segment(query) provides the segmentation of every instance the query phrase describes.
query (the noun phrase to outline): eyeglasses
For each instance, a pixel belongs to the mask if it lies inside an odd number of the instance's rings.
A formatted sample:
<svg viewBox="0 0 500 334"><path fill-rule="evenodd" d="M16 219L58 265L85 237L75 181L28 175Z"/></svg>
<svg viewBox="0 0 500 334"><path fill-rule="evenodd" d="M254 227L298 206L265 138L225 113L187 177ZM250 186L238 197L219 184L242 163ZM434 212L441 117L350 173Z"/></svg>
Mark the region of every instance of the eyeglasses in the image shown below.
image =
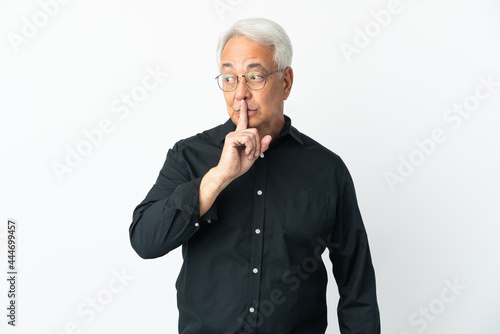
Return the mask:
<svg viewBox="0 0 500 334"><path fill-rule="evenodd" d="M266 84L266 78L275 73L280 72L283 70L278 70L271 73L267 74L260 72L250 72L244 75L238 75L228 73L219 75L215 78L217 82L220 89L226 92L234 91L237 87L239 82L239 77L244 77L246 84L250 89L255 90L259 90L263 88Z"/></svg>

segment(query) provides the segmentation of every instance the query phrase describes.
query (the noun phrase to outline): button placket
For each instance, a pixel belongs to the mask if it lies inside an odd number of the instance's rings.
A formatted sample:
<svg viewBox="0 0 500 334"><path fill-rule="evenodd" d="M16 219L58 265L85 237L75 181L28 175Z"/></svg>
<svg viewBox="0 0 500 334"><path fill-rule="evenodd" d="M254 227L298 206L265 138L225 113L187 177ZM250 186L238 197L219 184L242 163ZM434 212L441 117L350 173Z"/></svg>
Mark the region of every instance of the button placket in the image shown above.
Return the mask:
<svg viewBox="0 0 500 334"><path fill-rule="evenodd" d="M265 192L267 168L267 159L259 159L254 163L255 171L255 196L253 217L252 230L252 250L250 262L250 275L249 306L251 305L249 310L253 309L255 313L258 312L260 292L262 259L263 255L263 234L264 222L265 200Z"/></svg>

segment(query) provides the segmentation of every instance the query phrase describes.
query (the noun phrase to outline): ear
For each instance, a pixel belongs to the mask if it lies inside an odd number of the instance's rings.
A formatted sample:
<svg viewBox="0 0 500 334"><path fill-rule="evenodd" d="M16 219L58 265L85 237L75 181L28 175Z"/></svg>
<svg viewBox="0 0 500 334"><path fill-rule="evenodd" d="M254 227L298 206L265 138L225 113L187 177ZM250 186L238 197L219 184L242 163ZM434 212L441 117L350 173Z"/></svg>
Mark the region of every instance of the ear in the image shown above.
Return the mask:
<svg viewBox="0 0 500 334"><path fill-rule="evenodd" d="M287 67L284 71L282 75L283 82L284 96L284 100L287 100L288 97L291 91L291 90L293 83L293 71L291 67Z"/></svg>

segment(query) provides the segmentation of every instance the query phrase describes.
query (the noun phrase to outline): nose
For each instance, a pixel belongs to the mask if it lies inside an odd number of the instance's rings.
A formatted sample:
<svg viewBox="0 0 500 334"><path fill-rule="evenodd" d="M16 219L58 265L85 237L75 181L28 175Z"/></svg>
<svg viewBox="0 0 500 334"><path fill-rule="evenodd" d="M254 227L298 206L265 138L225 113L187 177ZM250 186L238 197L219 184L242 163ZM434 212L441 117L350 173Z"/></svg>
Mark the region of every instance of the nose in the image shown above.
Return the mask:
<svg viewBox="0 0 500 334"><path fill-rule="evenodd" d="M251 91L247 85L245 76L241 76L239 77L238 78L238 84L235 91L235 99L238 100L242 100L246 98L247 100L251 98Z"/></svg>

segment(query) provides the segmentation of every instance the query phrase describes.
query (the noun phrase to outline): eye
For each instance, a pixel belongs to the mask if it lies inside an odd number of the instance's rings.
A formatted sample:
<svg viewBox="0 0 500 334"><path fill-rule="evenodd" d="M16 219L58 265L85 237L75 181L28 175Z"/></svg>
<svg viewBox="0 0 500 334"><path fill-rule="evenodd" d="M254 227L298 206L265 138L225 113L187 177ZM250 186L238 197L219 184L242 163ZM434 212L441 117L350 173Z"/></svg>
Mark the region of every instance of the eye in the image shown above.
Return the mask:
<svg viewBox="0 0 500 334"><path fill-rule="evenodd" d="M248 73L247 77L248 79L249 80L255 82L261 82L263 81L265 77L262 73L258 72L254 72L256 73Z"/></svg>
<svg viewBox="0 0 500 334"><path fill-rule="evenodd" d="M230 84L234 82L235 78L235 76L231 74L227 74L229 75L223 75L222 78L223 82L227 84Z"/></svg>

